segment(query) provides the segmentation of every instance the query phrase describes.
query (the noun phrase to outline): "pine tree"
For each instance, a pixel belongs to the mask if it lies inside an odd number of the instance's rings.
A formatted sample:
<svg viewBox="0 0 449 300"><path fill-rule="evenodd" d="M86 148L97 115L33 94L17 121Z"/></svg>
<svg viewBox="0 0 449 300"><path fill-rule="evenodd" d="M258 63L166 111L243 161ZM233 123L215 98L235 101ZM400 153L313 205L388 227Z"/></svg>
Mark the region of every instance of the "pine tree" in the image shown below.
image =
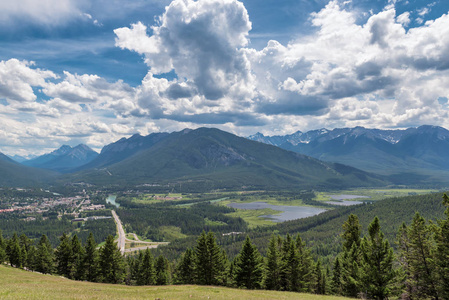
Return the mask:
<svg viewBox="0 0 449 300"><path fill-rule="evenodd" d="M273 235L270 240L270 241L267 253L266 264L266 268L265 266L266 271L264 283L265 288L271 290L278 290L281 288L280 283L280 267L281 263L280 258L280 254L278 248L278 242L277 238Z"/></svg>
<svg viewBox="0 0 449 300"><path fill-rule="evenodd" d="M433 230L432 226L427 225L425 219L416 213L411 224L408 229L409 247L409 252L406 258L410 276L409 280L412 287L411 294L413 298L431 298L438 299L437 286L437 278L436 267L433 255L434 251L433 238Z"/></svg>
<svg viewBox="0 0 449 300"><path fill-rule="evenodd" d="M42 273L46 274L46 273L50 274L53 272L54 268L54 252L52 247L46 235L44 233L40 239L37 247L35 265L35 270Z"/></svg>
<svg viewBox="0 0 449 300"><path fill-rule="evenodd" d="M368 237L363 238L361 245L362 260L361 261L361 277L363 288L369 298L381 300L386 299L390 296L396 275L396 273L393 268L393 261L394 259L393 250L390 246L387 240L384 239L384 235L380 229L379 219L376 216L368 228Z"/></svg>
<svg viewBox="0 0 449 300"><path fill-rule="evenodd" d="M83 280L84 274L84 263L83 259L85 254L84 253L84 249L81 243L76 234L72 237L71 244L72 256L70 260L70 278L77 280Z"/></svg>
<svg viewBox="0 0 449 300"><path fill-rule="evenodd" d="M155 268L156 281L156 285L165 285L169 284L169 268L167 259L164 256L160 255L157 259L156 261Z"/></svg>
<svg viewBox="0 0 449 300"><path fill-rule="evenodd" d="M361 227L357 216L351 214L343 225L344 231L342 235L343 239L343 251L340 262L341 264L341 278L343 295L356 298L359 292L360 282L359 266L360 262L360 244L361 240L360 236L361 232Z"/></svg>
<svg viewBox="0 0 449 300"><path fill-rule="evenodd" d="M307 248L305 243L302 239L298 233L296 240L296 248L298 253L299 265L299 274L298 287L298 291L305 292L311 292L311 284L314 280L314 263L312 258L310 249Z"/></svg>
<svg viewBox="0 0 449 300"><path fill-rule="evenodd" d="M64 276L68 278L70 278L71 268L71 264L70 264L72 256L72 247L68 236L64 233L63 234L60 238L60 242L55 252L56 264L56 270L58 274Z"/></svg>
<svg viewBox="0 0 449 300"><path fill-rule="evenodd" d="M21 265L25 268L26 268L30 269L32 265L32 257L30 260L27 254L33 250L31 250L33 246L33 241L27 237L24 233L22 233L19 238L19 243L21 250L22 253L21 258Z"/></svg>
<svg viewBox="0 0 449 300"><path fill-rule="evenodd" d="M85 248L83 261L84 271L85 269L84 275L84 279L88 281L94 282L98 280L99 265L98 264L98 253L97 248L96 250L97 245L93 236L92 232L90 232Z"/></svg>
<svg viewBox="0 0 449 300"><path fill-rule="evenodd" d="M13 237L8 240L6 247L6 252L10 265L16 267L21 268L23 259L22 258L22 250L20 246L19 239L19 238L15 232L14 231Z"/></svg>
<svg viewBox="0 0 449 300"><path fill-rule="evenodd" d="M211 231L207 235L203 231L197 241L197 245L195 249L195 283L203 285L218 285L222 284L226 275L226 263L223 259L223 255L221 249L216 243L215 237Z"/></svg>
<svg viewBox="0 0 449 300"><path fill-rule="evenodd" d="M155 269L153 260L153 256L148 248L140 255L139 253L138 271L137 280L137 284L140 285L154 285L155 283Z"/></svg>
<svg viewBox="0 0 449 300"><path fill-rule="evenodd" d="M175 283L180 284L190 284L194 283L194 279L192 275L193 273L194 275L194 253L191 249L187 249L178 265L175 272Z"/></svg>
<svg viewBox="0 0 449 300"><path fill-rule="evenodd" d="M235 281L238 287L245 287L248 289L255 289L261 287L262 278L263 274L262 263L262 258L256 246L251 243L249 236L247 236L245 241L239 254L236 258L235 271Z"/></svg>
<svg viewBox="0 0 449 300"><path fill-rule="evenodd" d="M6 244L2 234L2 230L0 228L0 264L3 264L5 262L6 258Z"/></svg>
<svg viewBox="0 0 449 300"><path fill-rule="evenodd" d="M289 259L292 259L289 256L290 251L293 243L290 235L288 233L285 239L283 239L279 237L278 242L279 245L281 250L280 253L281 258L280 269L280 289L286 291L290 290L290 279L291 267L289 264Z"/></svg>
<svg viewBox="0 0 449 300"><path fill-rule="evenodd" d="M320 294L322 295L326 294L326 276L323 272L322 268L321 267L321 263L322 262L318 261L315 268L315 284L314 291L316 294Z"/></svg>
<svg viewBox="0 0 449 300"><path fill-rule="evenodd" d="M343 294L342 279L342 271L339 257L337 256L334 263L331 284L331 290L333 294L341 295Z"/></svg>
<svg viewBox="0 0 449 300"><path fill-rule="evenodd" d="M443 199L443 203L446 207L445 214L447 218L440 222L438 231L436 235L437 249L436 253L437 273L439 276L439 288L442 299L449 299L449 197L444 193Z"/></svg>
<svg viewBox="0 0 449 300"><path fill-rule="evenodd" d="M104 246L100 250L99 263L101 280L106 283L119 283L123 281L124 277L124 264L122 256L117 246L112 235L109 235L106 240Z"/></svg>

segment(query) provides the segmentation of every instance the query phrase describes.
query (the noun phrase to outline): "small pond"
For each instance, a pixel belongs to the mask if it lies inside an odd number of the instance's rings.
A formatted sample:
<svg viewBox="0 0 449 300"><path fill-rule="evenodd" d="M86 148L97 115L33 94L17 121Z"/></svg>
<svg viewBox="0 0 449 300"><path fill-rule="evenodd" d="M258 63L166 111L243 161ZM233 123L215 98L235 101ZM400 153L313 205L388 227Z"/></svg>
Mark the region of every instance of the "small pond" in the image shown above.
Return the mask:
<svg viewBox="0 0 449 300"><path fill-rule="evenodd" d="M332 195L328 196L332 199L337 201L326 201L325 203L333 205L345 206L349 206L361 204L364 202L358 201L347 201L349 198L349 200L354 199L360 199L362 198L367 199L371 198L369 196L353 195L348 195L343 194L339 195Z"/></svg>
<svg viewBox="0 0 449 300"><path fill-rule="evenodd" d="M317 207L295 206L290 206L272 205L265 202L253 202L249 203L231 203L227 205L232 208L241 209L263 209L267 208L278 211L283 212L278 215L265 215L261 217L270 219L275 222L280 222L298 219L304 218L316 215L326 211L326 209L316 208Z"/></svg>
<svg viewBox="0 0 449 300"><path fill-rule="evenodd" d="M115 201L117 197L116 195L109 195L107 199L106 198L106 202L115 206L118 208L121 205Z"/></svg>

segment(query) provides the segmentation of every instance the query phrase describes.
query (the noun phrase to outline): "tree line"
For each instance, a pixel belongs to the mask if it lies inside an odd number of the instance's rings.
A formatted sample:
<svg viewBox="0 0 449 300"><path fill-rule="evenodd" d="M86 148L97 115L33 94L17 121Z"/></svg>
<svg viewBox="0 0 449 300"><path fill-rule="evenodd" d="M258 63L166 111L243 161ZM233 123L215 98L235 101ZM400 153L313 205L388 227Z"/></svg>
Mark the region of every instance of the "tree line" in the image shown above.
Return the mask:
<svg viewBox="0 0 449 300"><path fill-rule="evenodd" d="M177 261L170 262L162 255L155 258L148 249L135 256L122 257L112 236L108 236L103 246L98 250L92 234L84 247L75 234L71 239L64 233L57 248L54 251L44 234L36 246L23 233L20 237L15 234L8 240L3 239L0 233L0 262L7 261L10 265L46 273L55 273L72 279L135 285L192 284L209 285L218 285L251 289L264 289L322 294L331 294L372 299L387 299L395 296L404 299L449 299L449 197L444 193L443 200L446 207L445 219L434 222L425 220L420 214L416 213L410 225L402 225L396 237L397 250L396 254L381 230L379 218L375 217L369 225L367 232L363 237L358 217L352 213L343 224L341 252L335 257L332 268L323 268L319 259L314 259L309 248L299 235L293 237L288 234L284 237L272 234L265 257L260 254L258 249L247 235L238 256L230 260L212 232L200 234L194 247L187 249Z"/></svg>

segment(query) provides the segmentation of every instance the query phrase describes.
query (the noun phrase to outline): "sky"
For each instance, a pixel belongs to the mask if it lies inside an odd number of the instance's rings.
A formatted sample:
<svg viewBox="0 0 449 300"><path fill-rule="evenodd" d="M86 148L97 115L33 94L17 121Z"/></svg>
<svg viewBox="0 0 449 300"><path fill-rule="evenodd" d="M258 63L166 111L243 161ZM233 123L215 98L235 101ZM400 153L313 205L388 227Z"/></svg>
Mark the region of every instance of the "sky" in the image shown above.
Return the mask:
<svg viewBox="0 0 449 300"><path fill-rule="evenodd" d="M279 135L322 128L360 127L389 129L404 128L427 124L449 128L449 1L445 0L199 0L20 0L12 1L0 0L0 135L0 152L11 155L36 155L49 152L65 144L73 146L83 143L98 151L105 145L135 133L170 132L186 128L215 127L243 136L261 132L267 135Z"/></svg>

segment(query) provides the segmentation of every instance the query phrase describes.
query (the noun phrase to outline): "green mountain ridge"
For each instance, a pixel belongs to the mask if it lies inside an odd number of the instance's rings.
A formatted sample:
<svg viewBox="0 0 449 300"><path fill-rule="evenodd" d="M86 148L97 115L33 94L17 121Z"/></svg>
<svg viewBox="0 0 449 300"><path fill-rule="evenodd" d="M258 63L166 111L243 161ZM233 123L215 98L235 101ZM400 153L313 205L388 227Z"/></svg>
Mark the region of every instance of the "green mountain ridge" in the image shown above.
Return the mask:
<svg viewBox="0 0 449 300"><path fill-rule="evenodd" d="M51 171L34 168L22 165L14 161L5 155L0 152L0 186L16 187L27 186L35 186L46 182L52 179L56 176L56 173Z"/></svg>
<svg viewBox="0 0 449 300"><path fill-rule="evenodd" d="M380 186L388 184L383 178L340 164L326 163L310 157L261 143L252 141L217 129L209 128L201 128L194 130L188 129L173 133L148 148L137 153L126 159L99 169L90 169L66 176L64 180L78 181L94 184L154 184L173 183L181 185L212 189L221 188L243 188L247 187L260 188L293 188L297 189L314 188L337 188L363 186Z"/></svg>

